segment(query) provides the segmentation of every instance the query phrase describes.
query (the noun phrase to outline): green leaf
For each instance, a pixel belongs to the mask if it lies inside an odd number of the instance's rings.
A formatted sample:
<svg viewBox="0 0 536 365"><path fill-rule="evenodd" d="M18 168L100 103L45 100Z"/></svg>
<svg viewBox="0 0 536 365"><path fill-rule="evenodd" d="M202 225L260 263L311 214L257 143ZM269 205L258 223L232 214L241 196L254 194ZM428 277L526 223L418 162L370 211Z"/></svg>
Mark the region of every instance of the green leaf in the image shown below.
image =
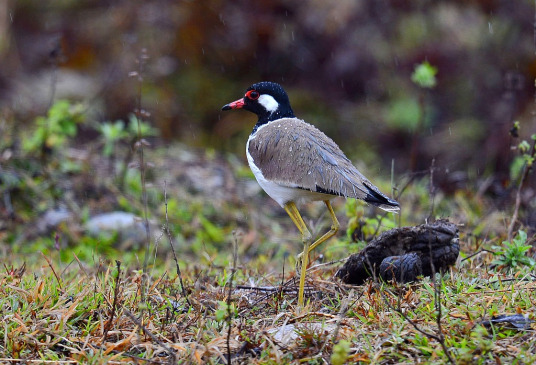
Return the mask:
<svg viewBox="0 0 536 365"><path fill-rule="evenodd" d="M525 231L521 230L519 230L516 236L513 240L514 244L517 245L521 245L525 243L527 239L527 235ZM530 248L532 246L526 246Z"/></svg>
<svg viewBox="0 0 536 365"><path fill-rule="evenodd" d="M524 154L528 152L530 149L530 145L525 139L518 144L518 148L520 152L520 153Z"/></svg>
<svg viewBox="0 0 536 365"><path fill-rule="evenodd" d="M533 247L530 245L526 245L527 235L525 231L519 230L516 236L511 242L506 241L502 241L503 247L492 246L492 248L496 250L494 254L498 258L491 263L511 270L523 265L531 268L535 266L536 262L525 254Z"/></svg>
<svg viewBox="0 0 536 365"><path fill-rule="evenodd" d="M438 71L436 67L432 66L428 61L426 61L416 66L414 71L411 77L411 79L414 83L423 88L432 88L436 86L437 82L436 75Z"/></svg>
<svg viewBox="0 0 536 365"><path fill-rule="evenodd" d="M116 141L123 138L129 136L124 130L124 125L123 121L119 120L114 123L108 122L102 124L99 129L105 140Z"/></svg>
<svg viewBox="0 0 536 365"><path fill-rule="evenodd" d="M521 156L517 155L519 156L515 156L510 165L510 179L513 181L517 181L520 177L525 163L525 159Z"/></svg>
<svg viewBox="0 0 536 365"><path fill-rule="evenodd" d="M133 113L129 117L130 122L128 125L128 132L131 136L145 137L158 135L158 131L154 128L148 123L142 120L137 118ZM139 129L139 133L140 135L138 136L138 127Z"/></svg>
<svg viewBox="0 0 536 365"><path fill-rule="evenodd" d="M36 152L45 146L52 149L58 148L64 145L69 137L76 137L77 129L77 124L83 121L84 115L82 106L79 104L72 105L68 100L57 100L51 107L47 113L46 117L40 116L35 119L36 128L32 135L23 141L23 148L29 152Z"/></svg>

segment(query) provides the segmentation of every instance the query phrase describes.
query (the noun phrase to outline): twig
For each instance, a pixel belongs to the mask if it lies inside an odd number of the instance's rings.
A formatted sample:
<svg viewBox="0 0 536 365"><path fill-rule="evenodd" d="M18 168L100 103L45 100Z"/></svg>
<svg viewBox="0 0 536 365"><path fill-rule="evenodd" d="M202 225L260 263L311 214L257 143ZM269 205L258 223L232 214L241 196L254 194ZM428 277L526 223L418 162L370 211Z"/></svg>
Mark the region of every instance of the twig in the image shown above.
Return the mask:
<svg viewBox="0 0 536 365"><path fill-rule="evenodd" d="M480 249L480 250L476 252L461 260L461 262L463 262L470 259L475 256L480 254L481 253L485 252L493 254L495 254L495 252L490 250L484 249Z"/></svg>
<svg viewBox="0 0 536 365"><path fill-rule="evenodd" d="M434 297L436 312L437 310L436 322L438 330L437 330L436 334L430 333L419 328L416 323L404 314L401 307L401 292L398 293L397 304L397 308L393 308L389 302L384 296L383 292L381 292L383 298L388 306L397 312L420 333L439 342L450 364L456 364L446 344L442 329L441 316L442 316L441 293L441 281L442 273L440 273L440 278L439 283L436 283L436 272L433 260L431 241L429 243L430 263L432 271L432 275L434 288Z"/></svg>
<svg viewBox="0 0 536 365"><path fill-rule="evenodd" d="M335 329L331 337L331 341L334 345L336 343L342 322L346 317L346 315L350 307L349 304L352 300L354 295L354 289L352 289L348 295L343 301L337 317ZM319 352L321 354L328 343L328 339L325 340ZM352 305L356 303L354 302Z"/></svg>
<svg viewBox="0 0 536 365"><path fill-rule="evenodd" d="M172 252L176 267L177 274L180 282L182 294L186 301L189 307L192 307L190 302L184 285L180 268L179 264L174 247L173 242L172 236L169 227L168 209L167 190L167 182L168 181L164 180L164 192L165 214L165 224L164 228L168 237L168 239Z"/></svg>
<svg viewBox="0 0 536 365"><path fill-rule="evenodd" d="M25 358L24 363L28 363L47 364L78 364L80 360L45 360L41 359L35 360L30 359L26 359ZM20 363L23 362L19 359L15 358L16 359L10 358L0 358L0 362L5 363L9 362L16 363Z"/></svg>
<svg viewBox="0 0 536 365"><path fill-rule="evenodd" d="M289 319L287 323L291 323L289 324L295 323L305 318L310 317L322 317L329 318L329 322L333 320L338 321L340 318L340 313L339 311L339 315L329 314L331 313L317 312L308 312ZM343 324L347 326L350 324L347 323L342 323L342 319L340 324ZM290 314L286 313L285 312L286 317L290 316Z"/></svg>
<svg viewBox="0 0 536 365"><path fill-rule="evenodd" d="M455 362L450 353L445 343L443 333L442 335L441 320L441 306L440 301L438 304L438 299L441 300L435 281L435 267L433 264L433 260L431 260L432 271L432 275L434 282L434 296L436 303L436 310L438 310L438 315L436 319L438 326L438 334L428 332L422 329L404 313L401 307L401 292L398 293L397 298L397 307L394 307L381 289L379 280L376 274L376 270L372 269L373 280L377 289L382 297L385 304L392 310L400 314L406 322L410 324L414 329L423 335L436 341L441 345L450 363L455 365ZM367 255L366 258L369 266L373 268ZM431 254L431 244L430 246L430 256Z"/></svg>
<svg viewBox="0 0 536 365"><path fill-rule="evenodd" d="M316 265L309 267L307 271L309 272L309 273L313 271L321 268L325 266L329 266L342 263L348 260L348 259L346 256L345 258L334 260L328 262L316 264Z"/></svg>
<svg viewBox="0 0 536 365"><path fill-rule="evenodd" d="M435 340L439 343L441 341L439 336L435 334L426 331L422 329L402 311L400 295L397 295L398 301L397 307L395 307L391 304L383 291L378 287L377 288L380 293L386 304L390 309L395 311L401 315L404 319L407 322L417 331L427 337Z"/></svg>
<svg viewBox="0 0 536 365"><path fill-rule="evenodd" d="M430 174L430 182L429 191L431 198L430 207L430 211L427 221L426 219L426 223L429 223L430 219L432 219L434 211L435 202L436 190L434 186L434 179L435 163L435 159L436 158L432 159L431 165L429 170Z"/></svg>
<svg viewBox="0 0 536 365"><path fill-rule="evenodd" d="M57 81L58 71L58 63L62 60L63 56L63 52L60 38L58 35L52 42L52 48L49 53L49 60L52 67L52 74L50 88L50 97L48 107L49 110L53 104L56 94Z"/></svg>
<svg viewBox="0 0 536 365"><path fill-rule="evenodd" d="M485 295L489 294L506 293L512 292L512 288L507 288L509 289L498 289L489 291L469 292L465 292L462 294L467 295ZM536 289L536 288L529 288L525 287L521 289L524 291L535 291Z"/></svg>
<svg viewBox="0 0 536 365"><path fill-rule="evenodd" d="M516 194L516 199L514 211L510 224L508 228L508 241L512 242L513 229L518 217L518 213L521 201L521 190L531 168L526 160L523 167L523 171L521 177ZM532 159L535 157L535 146L536 140L533 138L531 149L529 155ZM536 51L536 25L533 31L533 40L535 49ZM536 12L535 10L534 20L534 24L536 24ZM536 103L536 92L534 96ZM536 8L536 0L534 4Z"/></svg>
<svg viewBox="0 0 536 365"><path fill-rule="evenodd" d="M232 305L231 297L233 280L236 269L237 258L238 254L237 252L238 242L236 234L236 231L233 231L233 265L231 269L231 275L229 281L228 293L227 300L227 320L228 330L226 343L227 347L227 364L230 365L231 363L231 356L230 341L232 326L232 318L231 303Z"/></svg>
<svg viewBox="0 0 536 365"><path fill-rule="evenodd" d="M165 349L170 356L168 364L176 364L176 355L174 351L164 343L158 339L159 338L150 331L142 324L140 320L139 320L126 308L122 307L124 314L128 316L133 323L141 328L146 335L150 337L153 341Z"/></svg>
<svg viewBox="0 0 536 365"><path fill-rule="evenodd" d="M3 192L3 197L4 205L7 215L13 220L15 217L15 211L11 201L11 197L10 192L12 191L8 189ZM2 174L2 170L0 167L0 174Z"/></svg>
<svg viewBox="0 0 536 365"><path fill-rule="evenodd" d="M112 325L116 310L119 293L120 276L121 270L121 262L118 260L116 260L117 271L117 275L115 279L115 281L114 296L109 320L106 323L104 327L103 340L105 340L108 332L110 329Z"/></svg>
<svg viewBox="0 0 536 365"><path fill-rule="evenodd" d="M129 147L128 151L124 157L122 165L121 170L117 179L117 185L120 191L124 193L125 189L125 183L126 177L128 170L129 164L134 154L134 149ZM129 145L133 145L136 141L136 137L134 137L130 142L129 140Z"/></svg>
<svg viewBox="0 0 536 365"><path fill-rule="evenodd" d="M445 338L443 334L441 318L442 314L441 293L441 289L443 273L441 271L440 274L439 283L436 283L436 274L435 265L433 261L432 249L431 242L429 242L430 254L430 263L432 271L433 282L434 286L434 295L435 305L437 313L436 320L438 331L437 330L440 345L441 345L448 359L451 364L455 364L455 362L451 355L449 350L445 342Z"/></svg>
<svg viewBox="0 0 536 365"><path fill-rule="evenodd" d="M266 286L262 287L258 287L245 285L238 285L237 284L236 289L248 290L252 290L264 292L288 292L295 293L297 289L293 288L284 288L283 285L285 284L281 284L281 285L277 287L273 286L268 287Z"/></svg>
<svg viewBox="0 0 536 365"><path fill-rule="evenodd" d="M285 267L287 256L285 255L283 260L282 273L281 280L280 284L277 289L277 293L275 306L276 314L277 315L279 314L280 306L280 301L281 301L283 297L285 274Z"/></svg>
<svg viewBox="0 0 536 365"><path fill-rule="evenodd" d="M142 197L144 217L144 221L146 236L146 240L145 255L143 265L142 286L141 291L142 301L145 301L145 292L147 269L149 257L150 243L150 228L148 218L148 205L146 185L146 168L144 154L144 145L141 132L141 119L146 113L142 110L141 105L143 80L144 66L148 58L147 51L144 47L142 48L140 57L136 61L138 64L138 71L130 74L133 76L137 76L138 84L135 113L137 124L138 140L135 144L135 146L139 152L139 164L142 193Z"/></svg>
<svg viewBox="0 0 536 365"><path fill-rule="evenodd" d="M396 185L395 187L394 176L395 164L395 160L393 157L391 164L391 196L394 197L395 195L395 191L398 191L398 187ZM398 218L398 227L401 227L401 215L403 214L399 214L397 218Z"/></svg>
<svg viewBox="0 0 536 365"><path fill-rule="evenodd" d="M451 364L455 364L455 362L451 355L449 350L445 342L445 338L443 334L441 318L442 314L441 293L441 289L443 273L441 271L440 274L439 283L436 283L436 270L432 250L432 245L430 239L428 243L429 249L430 264L432 271L432 275L434 287L434 295L435 305L437 313L436 318L437 330L440 345L441 345L448 359ZM435 159L432 159L432 163L430 169L430 187L431 203L429 219L432 217L434 209L435 195L435 190L433 182Z"/></svg>
<svg viewBox="0 0 536 365"><path fill-rule="evenodd" d="M60 288L61 290L62 288L61 281L56 272L51 262L48 257L41 252L41 253L47 262L53 273L57 281Z"/></svg>

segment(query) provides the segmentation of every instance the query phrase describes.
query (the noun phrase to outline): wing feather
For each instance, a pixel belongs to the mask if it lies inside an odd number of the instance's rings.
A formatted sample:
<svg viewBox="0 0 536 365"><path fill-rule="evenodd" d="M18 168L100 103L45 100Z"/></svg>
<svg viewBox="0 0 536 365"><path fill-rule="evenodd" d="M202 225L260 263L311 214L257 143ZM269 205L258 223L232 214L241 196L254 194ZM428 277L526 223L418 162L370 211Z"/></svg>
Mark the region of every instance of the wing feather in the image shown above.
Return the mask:
<svg viewBox="0 0 536 365"><path fill-rule="evenodd" d="M387 210L398 210L398 203L382 194L367 178L363 176L331 138L313 126L295 118L284 118L273 122L259 128L249 143L249 152L255 164L261 171L265 178L286 187L293 187L326 194L356 198L363 200Z"/></svg>

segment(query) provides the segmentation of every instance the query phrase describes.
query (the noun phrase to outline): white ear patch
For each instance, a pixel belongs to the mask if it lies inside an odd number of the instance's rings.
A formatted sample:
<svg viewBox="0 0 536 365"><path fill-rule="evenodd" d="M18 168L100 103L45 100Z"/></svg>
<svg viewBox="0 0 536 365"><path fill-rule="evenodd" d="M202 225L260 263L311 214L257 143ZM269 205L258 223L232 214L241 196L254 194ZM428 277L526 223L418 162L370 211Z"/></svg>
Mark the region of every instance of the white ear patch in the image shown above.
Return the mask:
<svg viewBox="0 0 536 365"><path fill-rule="evenodd" d="M276 111L278 109L279 105L277 101L271 96L266 94L261 94L258 100L258 101L266 110L272 113Z"/></svg>

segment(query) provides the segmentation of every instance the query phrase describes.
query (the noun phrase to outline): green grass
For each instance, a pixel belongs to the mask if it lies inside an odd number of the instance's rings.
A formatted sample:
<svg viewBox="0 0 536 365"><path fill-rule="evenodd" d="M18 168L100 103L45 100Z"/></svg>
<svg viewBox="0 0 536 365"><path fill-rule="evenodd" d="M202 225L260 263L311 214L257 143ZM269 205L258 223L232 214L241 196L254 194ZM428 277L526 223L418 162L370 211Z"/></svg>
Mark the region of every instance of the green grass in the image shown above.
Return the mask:
<svg viewBox="0 0 536 365"><path fill-rule="evenodd" d="M520 314L535 320L536 284L532 259L534 238L524 234L531 227L519 227L511 243L506 239L513 206L498 209L493 198L466 188L447 195L438 189L432 197L429 178L395 177L403 211L397 216L387 215L353 200L335 200L333 206L342 224L340 233L313 253L308 276L307 308L297 307L295 256L302 249L298 232L283 211L263 193L250 189L253 178L242 159L203 150L191 150L179 145L144 150L144 158L156 167L147 167L147 207L143 203L139 169L127 169L123 188L116 183L124 168L131 147L112 137L114 158L97 154L75 165L78 169L62 169L71 158L66 147L77 123L77 109L63 107L47 117L57 121L60 131L48 130L42 122L29 149L16 151L0 181L4 199L9 196L15 217L0 221L0 248L5 264L0 270L0 363L13 359L90 364L131 362L168 363L174 354L177 364L226 364L228 341L234 364L446 363L449 355L459 363L536 363L536 337L532 323L530 331L483 325L494 316ZM346 286L333 277L345 257L362 249L372 238L393 227L414 225L443 216L460 225L460 260L443 276L404 286L368 282L358 287ZM93 214L121 209L143 217L145 208L152 227L147 273L143 273L144 244L121 242L118 235L87 236L82 225ZM63 204L74 214L72 221L42 232L35 227L41 213ZM329 229L329 219L322 204L311 204L300 209L312 232L318 236ZM181 288L167 234L167 225L186 288ZM234 274L232 253L235 240L238 244L238 259ZM52 141L48 153L44 147L51 132L63 137ZM380 179L371 179L387 192L391 185ZM441 298L441 316L438 321L436 284ZM233 289L229 306L227 298L231 275ZM12 141L0 139L0 146L10 145ZM104 149L102 140L92 150ZM526 210L519 213L526 220ZM119 270L114 260L121 260ZM266 290L247 289L256 286Z"/></svg>
<svg viewBox="0 0 536 365"><path fill-rule="evenodd" d="M234 363L271 364L320 364L328 362L349 363L446 363L445 348L435 339L415 329L410 320L421 330L434 336L438 335L435 283L428 277L413 285L397 286L370 282L358 287L345 286L334 278L341 259L362 248L366 242L351 242L352 230L359 228L368 239L392 227L400 217L402 225L427 214L427 209L416 209L399 217L375 216L354 201L335 203L336 213L349 228L346 236L342 231L327 244L317 249L307 279L312 291L306 309L297 308L293 255L300 250L298 234L285 215L273 216L268 209L261 214L248 213L259 220L243 225L235 235L239 253L229 311L226 298L231 274L233 236L228 229L235 218L240 223L240 208L223 205L227 219L213 206L194 195L190 209L172 193L168 218L188 297L183 296L166 237L159 239L157 253L153 243L145 288L141 269L144 252L140 249L121 249L112 238L78 236L65 225L60 231L71 239L58 250L53 237L35 237L13 247L7 246L8 262L0 274L0 358L46 361L66 361L89 363L133 362L141 359L165 363L171 358L166 351L173 351L178 363L226 363L228 329L231 325L230 347ZM488 237L482 235L481 222L497 222L497 212L490 212L485 202L455 196L451 198L436 197L436 210L460 212L453 220L469 222L470 226L462 227L460 261L442 277L440 288L442 314L440 320L446 350L458 363L485 363L499 360L503 363L530 363L536 361L535 336L533 330L516 330L500 327L485 327L482 322L496 315L519 313L535 319L536 286L530 265L510 265L504 270L493 262L499 256L486 251L470 256L483 248L490 250L505 234L498 224L486 225ZM402 199L402 204L417 207L430 202L422 181L414 184ZM294 326L294 339L287 341L277 338L277 332L287 325ZM310 223L318 233L327 228L326 216ZM272 287L273 291L237 290L236 285ZM166 212L161 205L154 205L151 214L161 220ZM307 216L322 216L314 204L303 210ZM119 280L117 266L111 260L121 260ZM532 239L523 236L523 246Z"/></svg>
<svg viewBox="0 0 536 365"><path fill-rule="evenodd" d="M306 310L296 308L296 293L277 292L258 292L251 290L234 290L232 296L233 315L229 322L225 302L230 271L226 268L202 267L197 264L183 264L183 273L191 308L180 294L177 277L170 262L151 269L147 284L148 289L143 300L141 272L122 265L118 282L116 265L101 263L92 267L76 262L66 267L54 264L58 257L43 257L22 273L6 269L0 275L0 304L2 316L0 357L5 358L32 360L70 360L88 363L132 361L139 359L167 361L164 345L176 352L177 361L184 363L216 363L224 361L227 350L227 329L231 323L231 350L235 353L242 348L236 363L298 363L298 359L307 359L306 363L321 363L330 359L335 348L339 357L341 350L336 344L341 340L348 341L348 363L407 362L443 363L447 360L444 351L439 343L414 329L395 309L399 309L423 331L437 334L437 313L434 300L434 283L427 278L416 284L396 287L371 283L354 288L330 282L338 265L326 265L311 271L307 278L314 289ZM483 363L491 361L530 363L536 361L534 331L519 331L497 327L487 328L480 323L494 315L521 313L533 318L536 284L528 272L519 271L511 275L490 271L487 266L493 258L487 257L484 265L468 260L454 268L444 276L440 289L442 309L441 323L446 345L452 356L462 363ZM272 286L276 289L291 289L293 284L279 285L295 275L288 271L285 278L254 261L246 264L239 263L233 284L248 284L248 278L255 278L257 285ZM287 324L295 325L296 337L293 341L278 343L274 336L278 329ZM138 323L124 313L128 310L138 319ZM115 309L113 309L116 282L118 286ZM343 304L348 309L341 314ZM333 338L337 326L338 336Z"/></svg>

